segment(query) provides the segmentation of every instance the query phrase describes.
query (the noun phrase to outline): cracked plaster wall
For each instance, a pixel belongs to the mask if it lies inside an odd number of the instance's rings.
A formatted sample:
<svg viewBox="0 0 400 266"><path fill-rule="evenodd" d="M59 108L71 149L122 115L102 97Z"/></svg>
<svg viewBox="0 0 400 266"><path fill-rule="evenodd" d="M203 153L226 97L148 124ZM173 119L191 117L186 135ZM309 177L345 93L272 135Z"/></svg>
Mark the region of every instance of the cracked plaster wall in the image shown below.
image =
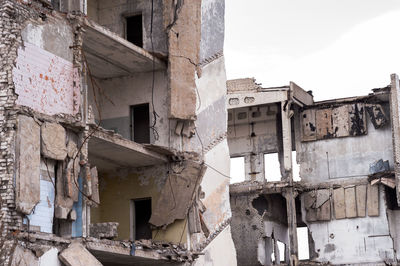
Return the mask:
<svg viewBox="0 0 400 266"><path fill-rule="evenodd" d="M300 164L300 176L303 181L308 182L322 182L340 178L351 177L366 177L369 173L369 165L379 159L388 160L392 169L393 167L393 158L391 128L389 122L385 127L378 129L374 128L368 115L366 115L367 119L367 135L352 137L337 138L307 142L297 142L297 159Z"/></svg>
<svg viewBox="0 0 400 266"><path fill-rule="evenodd" d="M379 197L379 217L371 217L348 219L332 220L329 222L321 222L307 223L310 232L315 244L315 251L317 255L316 261L335 264L377 263L392 262L394 258L394 247L392 238L389 231L389 223L386 211L385 192L382 186L380 186ZM305 211L303 206L303 220L305 220ZM349 238L351 235L351 241Z"/></svg>

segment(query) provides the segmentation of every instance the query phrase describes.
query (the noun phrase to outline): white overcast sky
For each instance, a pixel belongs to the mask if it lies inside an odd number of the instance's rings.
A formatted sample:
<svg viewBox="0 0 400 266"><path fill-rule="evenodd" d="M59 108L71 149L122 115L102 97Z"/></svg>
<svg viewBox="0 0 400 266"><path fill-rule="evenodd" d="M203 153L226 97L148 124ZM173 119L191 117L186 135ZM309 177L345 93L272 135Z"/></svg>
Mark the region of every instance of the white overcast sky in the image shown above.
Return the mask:
<svg viewBox="0 0 400 266"><path fill-rule="evenodd" d="M372 88L384 87L390 83L390 73L400 73L400 0L241 0L226 0L225 37L225 51L227 75L228 79L253 77L265 87L288 85L292 80L304 89L313 91L314 99L318 100L368 94Z"/></svg>

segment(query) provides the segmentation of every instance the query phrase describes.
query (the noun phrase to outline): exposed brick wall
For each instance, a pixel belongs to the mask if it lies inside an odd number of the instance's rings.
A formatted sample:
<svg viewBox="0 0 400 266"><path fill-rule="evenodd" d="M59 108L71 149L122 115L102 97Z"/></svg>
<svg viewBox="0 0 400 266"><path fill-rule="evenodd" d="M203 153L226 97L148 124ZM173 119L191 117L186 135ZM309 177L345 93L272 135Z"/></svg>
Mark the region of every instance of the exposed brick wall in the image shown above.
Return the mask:
<svg viewBox="0 0 400 266"><path fill-rule="evenodd" d="M16 1L2 0L0 3L0 14L1 18L0 23L0 265L8 265L12 252L15 248L17 242L14 237L13 230L17 230L21 228L22 224L22 217L15 209L14 186L14 168L15 154L14 143L16 131L16 117L15 102L17 98L13 81L12 71L16 61L18 47L22 44L21 32L23 25L27 18L32 17L39 17L39 13L42 12L40 3L32 2L29 7L22 4Z"/></svg>

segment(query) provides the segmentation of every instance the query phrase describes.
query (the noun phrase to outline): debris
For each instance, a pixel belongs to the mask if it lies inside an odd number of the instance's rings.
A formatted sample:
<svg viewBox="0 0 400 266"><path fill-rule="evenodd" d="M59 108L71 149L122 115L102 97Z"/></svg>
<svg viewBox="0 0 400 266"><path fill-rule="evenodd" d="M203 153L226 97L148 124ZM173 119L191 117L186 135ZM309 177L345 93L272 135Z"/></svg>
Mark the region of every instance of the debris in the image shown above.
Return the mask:
<svg viewBox="0 0 400 266"><path fill-rule="evenodd" d="M381 159L370 164L369 169L369 173L372 174L384 172L386 172L390 170L389 162L388 160L384 161Z"/></svg>
<svg viewBox="0 0 400 266"><path fill-rule="evenodd" d="M108 222L106 223L100 223L90 224L90 235L93 237L101 239L105 238L108 239L112 239L118 237L118 230L119 223L117 222Z"/></svg>
<svg viewBox="0 0 400 266"><path fill-rule="evenodd" d="M72 243L68 248L64 250L60 253L59 258L66 266L94 266L99 265L97 266L102 266L102 264L80 243Z"/></svg>

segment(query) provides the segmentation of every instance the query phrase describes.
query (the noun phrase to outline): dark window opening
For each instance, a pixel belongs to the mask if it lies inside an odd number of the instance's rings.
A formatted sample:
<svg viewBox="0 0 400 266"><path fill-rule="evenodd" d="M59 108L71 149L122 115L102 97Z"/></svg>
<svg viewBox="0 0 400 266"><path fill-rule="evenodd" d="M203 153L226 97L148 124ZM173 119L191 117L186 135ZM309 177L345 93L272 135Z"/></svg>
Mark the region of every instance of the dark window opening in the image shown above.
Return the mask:
<svg viewBox="0 0 400 266"><path fill-rule="evenodd" d="M260 216L264 214L264 211L268 211L268 202L266 198L264 196L260 195L260 196L256 198L252 201L252 205L257 211Z"/></svg>
<svg viewBox="0 0 400 266"><path fill-rule="evenodd" d="M132 16L126 18L126 39L130 42L140 47L143 47L143 31L142 18L142 14L138 15Z"/></svg>
<svg viewBox="0 0 400 266"><path fill-rule="evenodd" d="M138 200L134 200L134 204L135 214L134 213L135 221L135 240L146 239L152 239L152 231L149 223L148 223L151 216L151 199L142 199Z"/></svg>
<svg viewBox="0 0 400 266"><path fill-rule="evenodd" d="M391 210L400 210L400 208L397 203L397 201L396 190L385 186L385 192L387 208Z"/></svg>
<svg viewBox="0 0 400 266"><path fill-rule="evenodd" d="M147 103L145 104L131 106L131 140L132 140L138 143L150 143L150 123L149 104Z"/></svg>

